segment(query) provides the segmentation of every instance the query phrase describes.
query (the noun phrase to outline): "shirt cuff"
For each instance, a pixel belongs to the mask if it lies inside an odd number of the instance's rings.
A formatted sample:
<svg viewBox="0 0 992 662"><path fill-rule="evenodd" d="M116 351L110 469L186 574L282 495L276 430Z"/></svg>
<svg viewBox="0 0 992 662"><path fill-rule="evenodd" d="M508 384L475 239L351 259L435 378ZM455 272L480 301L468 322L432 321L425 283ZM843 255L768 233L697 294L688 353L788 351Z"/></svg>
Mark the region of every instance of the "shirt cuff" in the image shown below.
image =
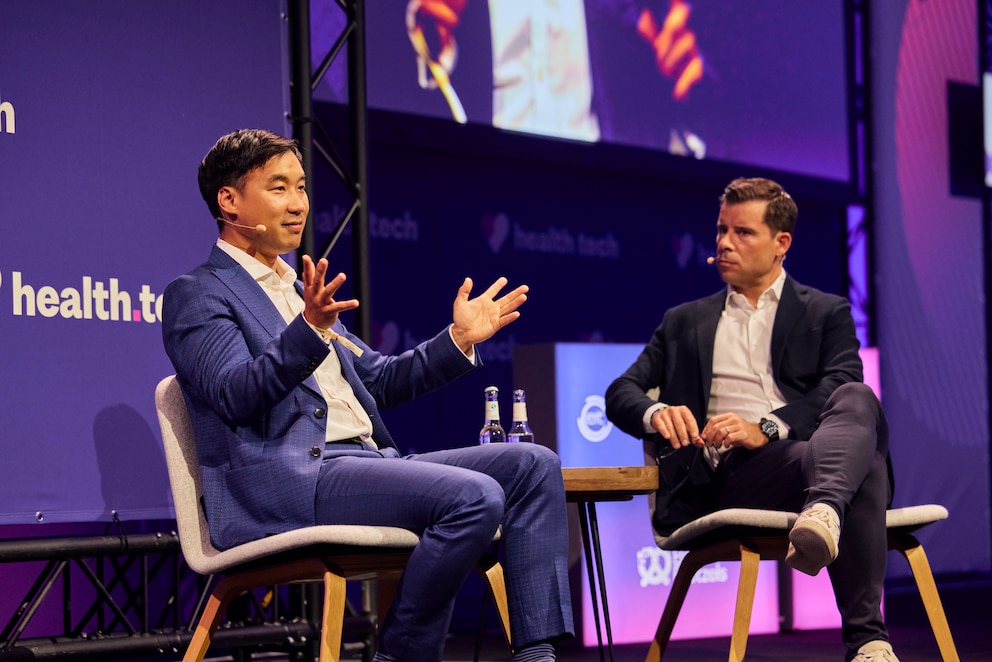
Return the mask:
<svg viewBox="0 0 992 662"><path fill-rule="evenodd" d="M476 364L476 360L475 346L473 345L467 353L462 350L454 340L452 330L453 324L448 326L448 331L449 337L455 346L466 358L473 366Z"/></svg>
<svg viewBox="0 0 992 662"><path fill-rule="evenodd" d="M651 424L651 420L655 412L668 408L670 406L660 402L653 405L647 409L643 417L643 422L645 433L655 433L657 432Z"/></svg>
<svg viewBox="0 0 992 662"><path fill-rule="evenodd" d="M360 358L364 351L347 338L338 334L332 330L320 328L308 321L302 313L300 313L301 316L308 325L321 339L329 348L332 341L337 341L354 354Z"/></svg>
<svg viewBox="0 0 992 662"><path fill-rule="evenodd" d="M305 315L301 311L300 315L311 329L318 335L325 344L329 345L333 341L334 337L330 331L319 327L315 325L306 319Z"/></svg>

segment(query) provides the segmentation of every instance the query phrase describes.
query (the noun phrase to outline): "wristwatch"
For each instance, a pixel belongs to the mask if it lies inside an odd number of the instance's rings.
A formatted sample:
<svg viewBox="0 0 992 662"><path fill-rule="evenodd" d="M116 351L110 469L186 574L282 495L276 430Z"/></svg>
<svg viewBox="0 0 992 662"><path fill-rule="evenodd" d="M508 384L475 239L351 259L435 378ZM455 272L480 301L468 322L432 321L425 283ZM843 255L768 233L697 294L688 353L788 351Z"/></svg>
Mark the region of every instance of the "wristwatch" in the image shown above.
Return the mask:
<svg viewBox="0 0 992 662"><path fill-rule="evenodd" d="M779 429L777 424L772 420L761 418L759 424L761 432L767 437L769 442L773 442L779 440Z"/></svg>

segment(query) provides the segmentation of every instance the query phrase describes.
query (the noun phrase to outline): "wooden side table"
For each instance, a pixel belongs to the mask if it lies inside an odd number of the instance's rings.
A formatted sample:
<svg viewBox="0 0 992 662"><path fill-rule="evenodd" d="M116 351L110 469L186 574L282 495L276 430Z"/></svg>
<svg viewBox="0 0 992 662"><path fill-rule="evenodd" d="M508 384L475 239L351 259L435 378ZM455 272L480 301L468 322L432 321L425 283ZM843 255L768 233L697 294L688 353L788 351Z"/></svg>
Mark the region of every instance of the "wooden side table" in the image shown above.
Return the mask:
<svg viewBox="0 0 992 662"><path fill-rule="evenodd" d="M631 500L634 496L652 493L658 489L658 474L656 466L643 465L622 467L563 467L562 471L567 501L578 504L582 540L586 561L591 600L595 621L601 662L604 662L604 650L597 595L596 578L603 607L603 621L605 625L610 661L614 660L613 644L595 504L599 502Z"/></svg>

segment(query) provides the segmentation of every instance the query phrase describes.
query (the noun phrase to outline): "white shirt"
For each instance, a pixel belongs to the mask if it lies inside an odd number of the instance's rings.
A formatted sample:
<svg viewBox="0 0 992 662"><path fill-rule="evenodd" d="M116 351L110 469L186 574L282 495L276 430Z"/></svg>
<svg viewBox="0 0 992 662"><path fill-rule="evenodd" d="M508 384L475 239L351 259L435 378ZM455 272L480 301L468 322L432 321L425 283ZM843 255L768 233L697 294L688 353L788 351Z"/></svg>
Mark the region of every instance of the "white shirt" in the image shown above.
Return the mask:
<svg viewBox="0 0 992 662"><path fill-rule="evenodd" d="M357 437L363 439L363 444L371 448L376 448L371 436L373 427L370 418L355 396L351 386L342 375L340 360L332 347L330 352L313 373L326 403L326 422L325 441L330 442ZM297 273L280 257L277 261L277 270L273 270L246 253L219 238L216 245L240 264L256 281L275 306L288 325L304 310L304 302L295 287ZM322 336L314 329L315 334Z"/></svg>
<svg viewBox="0 0 992 662"><path fill-rule="evenodd" d="M494 85L493 108L493 125L500 128L593 142L598 140L600 134L597 120L591 109L592 90L585 13L583 0L489 0Z"/></svg>
<svg viewBox="0 0 992 662"><path fill-rule="evenodd" d="M791 428L771 412L787 404L773 377L771 362L771 341L773 326L786 276L784 269L774 283L758 297L757 306L752 306L745 296L734 291L728 285L725 306L717 325L713 356L713 376L706 415L707 419L721 413L733 413L745 420L757 423L762 417L776 422L782 438L786 438ZM654 412L668 405L660 403L647 409L644 420L646 432L655 432L650 422ZM708 458L714 467L718 460L708 451ZM720 447L718 453L726 452L730 448Z"/></svg>
<svg viewBox="0 0 992 662"><path fill-rule="evenodd" d="M733 413L752 423L764 418L777 422L783 439L788 433L789 427L771 412L787 404L773 377L771 362L771 337L776 314L786 276L784 269L773 284L758 297L757 306L752 306L745 295L733 291L729 286L725 306L717 326L713 359L713 376L707 412L707 419L721 413ZM719 447L720 454L727 451L728 447Z"/></svg>

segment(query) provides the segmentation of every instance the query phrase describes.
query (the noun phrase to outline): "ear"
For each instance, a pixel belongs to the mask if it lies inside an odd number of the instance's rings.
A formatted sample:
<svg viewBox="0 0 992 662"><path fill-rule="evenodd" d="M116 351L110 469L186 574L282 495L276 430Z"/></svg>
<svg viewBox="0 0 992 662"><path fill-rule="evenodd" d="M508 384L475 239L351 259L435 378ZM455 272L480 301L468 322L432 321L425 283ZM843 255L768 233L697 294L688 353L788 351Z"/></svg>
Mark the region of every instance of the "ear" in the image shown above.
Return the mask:
<svg viewBox="0 0 992 662"><path fill-rule="evenodd" d="M784 259L786 254L791 246L792 237L790 232L781 231L776 235L775 240L777 244L776 251L776 258L780 259Z"/></svg>
<svg viewBox="0 0 992 662"><path fill-rule="evenodd" d="M227 214L236 215L237 205L238 199L237 192L233 187L225 186L218 189L217 198L218 206L222 212Z"/></svg>

